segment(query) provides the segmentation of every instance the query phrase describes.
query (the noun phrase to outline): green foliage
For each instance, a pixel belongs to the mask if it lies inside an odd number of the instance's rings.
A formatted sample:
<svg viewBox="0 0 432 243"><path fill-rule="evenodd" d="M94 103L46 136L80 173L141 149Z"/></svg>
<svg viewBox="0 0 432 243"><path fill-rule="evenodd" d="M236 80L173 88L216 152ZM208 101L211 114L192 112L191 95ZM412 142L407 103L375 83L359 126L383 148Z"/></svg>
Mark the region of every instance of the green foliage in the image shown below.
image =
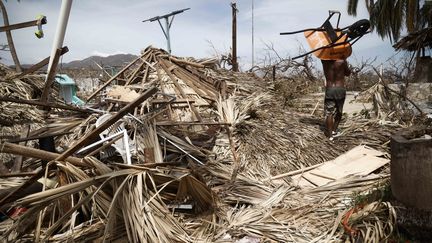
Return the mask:
<svg viewBox="0 0 432 243"><path fill-rule="evenodd" d="M400 37L401 31L407 29L409 33L420 30L431 25L432 21L432 5L428 1L412 0L366 0L365 3L369 12L371 25L382 38L388 37L393 42L397 41ZM348 0L348 6L347 11L349 15L356 16L358 3L358 0Z"/></svg>
<svg viewBox="0 0 432 243"><path fill-rule="evenodd" d="M369 191L365 192L354 192L351 198L351 202L352 206L360 205L364 204L368 204L375 201L388 201L392 199L393 198L391 190L390 182L388 182L384 184L378 184L376 187Z"/></svg>

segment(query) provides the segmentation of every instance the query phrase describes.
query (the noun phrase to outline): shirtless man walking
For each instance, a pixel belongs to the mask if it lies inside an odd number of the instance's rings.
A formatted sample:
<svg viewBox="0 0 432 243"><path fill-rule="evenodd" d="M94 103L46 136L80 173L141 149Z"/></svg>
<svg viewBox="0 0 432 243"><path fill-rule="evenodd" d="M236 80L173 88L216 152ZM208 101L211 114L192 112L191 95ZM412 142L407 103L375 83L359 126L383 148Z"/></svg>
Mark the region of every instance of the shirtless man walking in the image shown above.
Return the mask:
<svg viewBox="0 0 432 243"><path fill-rule="evenodd" d="M326 126L325 135L332 140L334 135L336 135L336 130L342 118L342 112L346 94L345 83L345 76L349 76L351 73L351 71L346 60L322 60L323 69L326 80L326 85L324 106L325 108L325 128Z"/></svg>

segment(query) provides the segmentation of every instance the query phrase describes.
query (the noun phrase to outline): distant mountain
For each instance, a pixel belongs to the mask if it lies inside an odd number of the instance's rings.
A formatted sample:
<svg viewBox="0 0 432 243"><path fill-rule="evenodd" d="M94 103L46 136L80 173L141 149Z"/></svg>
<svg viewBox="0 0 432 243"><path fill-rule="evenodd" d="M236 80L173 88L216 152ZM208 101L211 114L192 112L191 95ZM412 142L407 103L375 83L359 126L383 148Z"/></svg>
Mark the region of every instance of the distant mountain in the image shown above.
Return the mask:
<svg viewBox="0 0 432 243"><path fill-rule="evenodd" d="M113 67L122 67L126 65L138 57L138 56L130 54L114 54L116 55L105 56L107 57L97 56L91 56L82 60L78 60L72 61L68 63L64 63L62 66L63 68L74 69L81 69L83 68L88 69L86 68L96 69L98 68L95 62L104 67L110 66Z"/></svg>

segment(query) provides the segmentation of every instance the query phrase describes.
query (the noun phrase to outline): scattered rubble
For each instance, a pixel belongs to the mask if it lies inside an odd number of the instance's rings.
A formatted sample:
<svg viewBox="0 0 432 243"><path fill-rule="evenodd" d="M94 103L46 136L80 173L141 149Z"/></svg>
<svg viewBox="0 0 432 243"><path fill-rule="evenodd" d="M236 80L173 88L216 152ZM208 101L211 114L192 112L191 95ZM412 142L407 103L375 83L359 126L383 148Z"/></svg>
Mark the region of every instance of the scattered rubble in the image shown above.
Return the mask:
<svg viewBox="0 0 432 243"><path fill-rule="evenodd" d="M0 176L0 234L3 241L20 242L43 240L56 242L124 239L133 242L298 242L341 241L347 239L387 239L393 232L396 217L391 203L376 201L359 206L354 204L353 194L371 192L386 185L389 179L388 146L391 133L404 124L357 116L341 123L341 136L331 143L323 134L320 117L313 113L302 113L284 106L282 98L262 79L248 73L236 73L216 68L216 59L197 60L172 56L160 49L148 47L139 56L86 97L86 105L79 107L66 104L59 99L56 89L50 95L47 103L38 102L44 87L41 76L29 74L19 78L13 78L14 72L5 67L1 69L0 92L1 154L4 167ZM336 178L321 174L327 181L311 188L300 186L296 178L308 179L307 174L340 160L359 145L377 161L367 171L357 166L356 173L348 172ZM43 148L43 138L52 138L54 148L51 152Z"/></svg>

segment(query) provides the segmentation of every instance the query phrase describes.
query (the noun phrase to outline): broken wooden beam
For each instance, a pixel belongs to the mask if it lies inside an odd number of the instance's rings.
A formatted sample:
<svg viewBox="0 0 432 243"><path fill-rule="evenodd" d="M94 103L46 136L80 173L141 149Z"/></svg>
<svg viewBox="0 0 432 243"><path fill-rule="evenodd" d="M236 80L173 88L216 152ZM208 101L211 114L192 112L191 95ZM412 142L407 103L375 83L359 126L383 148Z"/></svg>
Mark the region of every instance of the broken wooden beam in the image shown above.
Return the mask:
<svg viewBox="0 0 432 243"><path fill-rule="evenodd" d="M82 147L87 145L93 140L98 138L100 133L107 129L113 124L142 103L156 93L159 90L154 86L149 89L140 96L133 101L111 117L99 126L89 133L84 136L69 148L56 159L60 161L63 160L75 152Z"/></svg>
<svg viewBox="0 0 432 243"><path fill-rule="evenodd" d="M47 107L74 111L86 113L92 113L92 111L76 107L67 105L56 104L52 103L53 104L47 104L41 101L33 100L25 100L8 97L2 96L0 96L0 101L6 102L10 102L22 104L34 105Z"/></svg>
<svg viewBox="0 0 432 243"><path fill-rule="evenodd" d="M19 155L26 157L41 159L46 160L54 160L61 154L50 152L48 152L43 150L32 148L20 145L7 142L3 142L5 143L0 144L0 148L1 148L0 152L3 153L8 153L12 154ZM88 166L86 163L82 162L82 159L75 157L68 157L65 161L77 166Z"/></svg>
<svg viewBox="0 0 432 243"><path fill-rule="evenodd" d="M48 64L49 62L50 57L46 57L46 58L39 62L31 66L30 68L26 69L21 73L17 74L16 78L22 77L23 76L34 72L40 69ZM66 46L61 49L60 56L68 52L69 50L67 46Z"/></svg>

